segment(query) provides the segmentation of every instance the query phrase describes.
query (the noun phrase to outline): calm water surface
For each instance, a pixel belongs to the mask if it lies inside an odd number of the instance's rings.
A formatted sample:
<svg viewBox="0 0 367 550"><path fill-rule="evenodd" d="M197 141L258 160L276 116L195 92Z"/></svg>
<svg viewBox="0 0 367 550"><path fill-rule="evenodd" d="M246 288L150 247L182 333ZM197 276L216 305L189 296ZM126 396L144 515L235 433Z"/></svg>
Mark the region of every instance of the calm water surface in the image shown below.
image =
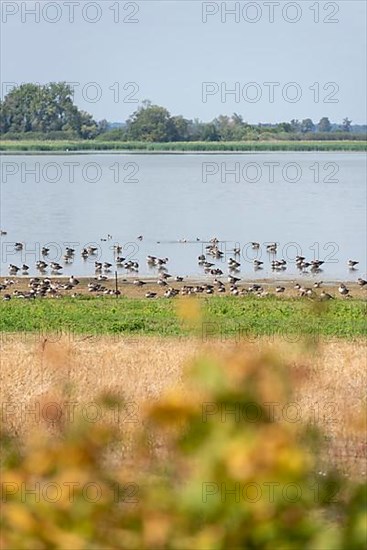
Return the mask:
<svg viewBox="0 0 367 550"><path fill-rule="evenodd" d="M139 276L155 275L155 271L148 268L145 259L148 254L169 258L169 272L186 276L202 276L204 271L197 265L197 257L203 250L207 241L214 236L223 241L220 246L227 258L216 263L227 273L226 263L236 242L241 249L241 276L248 279L270 277L278 279L295 278L299 273L293 261L296 254L325 260L324 270L316 278L326 280L354 280L359 276L366 277L366 156L359 153L300 153L296 152L236 155L124 155L120 154L3 156L1 186L1 229L8 232L1 237L1 275L7 275L9 262L20 266L23 262L31 266L29 274L36 274L34 263L40 258L40 249L44 244L51 248L48 261L54 259L62 263L65 246L77 248L74 263L64 266L63 275L89 276L94 275L94 260L112 261L113 257L113 243L124 245L122 256L140 262ZM273 273L270 266L271 257L265 250L265 243L279 242L276 258L286 258L289 267L281 275ZM84 261L80 255L81 247L94 242L99 246L99 255ZM254 273L252 261L256 256L265 262L264 269ZM359 260L359 269L352 273L346 266L348 259ZM24 251L15 252L13 244L17 241L25 243ZM253 241L261 243L262 247L258 253L247 244ZM124 269L118 269L121 276L130 276ZM137 235L143 235L143 241L137 241ZM113 238L103 242L109 233ZM316 276L303 273L304 278Z"/></svg>

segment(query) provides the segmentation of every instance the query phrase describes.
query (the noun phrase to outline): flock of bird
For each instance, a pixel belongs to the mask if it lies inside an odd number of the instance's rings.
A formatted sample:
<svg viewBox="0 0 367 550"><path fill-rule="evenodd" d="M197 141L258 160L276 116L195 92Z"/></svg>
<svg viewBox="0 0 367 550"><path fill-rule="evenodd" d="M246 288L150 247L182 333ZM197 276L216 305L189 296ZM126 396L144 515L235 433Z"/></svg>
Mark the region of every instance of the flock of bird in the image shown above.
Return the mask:
<svg viewBox="0 0 367 550"><path fill-rule="evenodd" d="M215 277L210 283L192 285L184 284L180 289L174 288L173 283L183 283L184 277L171 275L168 271L169 258L148 255L146 259L147 266L156 272L156 284L164 289L164 297L170 298L179 294L184 295L199 294L227 293L237 296L243 296L253 293L260 297L270 294L261 284L252 284L248 288L240 287L241 282L240 271L241 267L240 256L240 248L236 247L231 250L231 256L227 261L227 285L221 280L225 275L222 265L218 268L214 260L224 260L225 253L220 247L220 240L215 237L208 242L203 253L197 257L198 266L203 269L204 275ZM63 267L59 262L46 260L51 249L42 246L41 253L42 258L35 263L39 276L31 278L28 283L29 291L14 290L12 294L5 293L2 300L9 301L13 295L18 298L55 297L61 296L60 291L73 291L72 296L79 296L74 290L80 282L72 275L66 280L56 280L49 277L46 270L50 269L52 275L62 275ZM115 263L98 261L94 261L95 279L88 283L88 291L92 293L114 295L122 294L119 290L106 287L105 282L111 280L110 273L121 268L132 274L139 273L139 262L125 259L121 254L124 247L116 243L113 247ZM324 261L318 259L307 261L304 256L298 255L295 259L295 264L300 273L321 274ZM316 281L311 288L297 283L294 288L300 296L317 297L323 301L334 297L323 290L318 296L315 291L322 286L323 281ZM272 257L270 264L273 272L284 272L288 265L286 259L275 259L279 247L275 242L266 245L266 252ZM19 275L28 276L30 267L24 263L20 265L10 264L8 268L10 277ZM95 258L99 249L95 246L82 247L80 254L84 260ZM63 256L63 264L71 264L75 258L76 248L66 247ZM7 277L0 286L0 291L9 290L16 282ZM342 297L350 297L350 290L342 282L337 289ZM253 259L253 267L255 271L263 270L264 262L258 259ZM135 278L132 283L138 287L143 287L151 281ZM347 265L351 271L356 271L359 261L349 260ZM14 245L14 251L22 251L24 247L23 243L17 241ZM286 287L278 285L274 290L278 295L286 292ZM159 293L150 290L144 294L148 298L155 298ZM260 249L260 242L251 242L251 248L256 251ZM366 279L358 278L357 282L362 288L367 285ZM112 239L112 235L108 235L103 241ZM144 240L141 234L136 240ZM1 230L2 235L7 233Z"/></svg>

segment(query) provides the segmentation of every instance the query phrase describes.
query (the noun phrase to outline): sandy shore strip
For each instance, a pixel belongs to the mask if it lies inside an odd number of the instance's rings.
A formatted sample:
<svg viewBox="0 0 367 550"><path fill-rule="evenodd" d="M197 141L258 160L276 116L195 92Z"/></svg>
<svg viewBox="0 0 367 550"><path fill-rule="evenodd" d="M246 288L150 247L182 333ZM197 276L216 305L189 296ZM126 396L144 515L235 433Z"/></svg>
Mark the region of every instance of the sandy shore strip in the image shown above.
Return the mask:
<svg viewBox="0 0 367 550"><path fill-rule="evenodd" d="M214 294L218 296L217 287L214 281L215 277L199 278L188 278L178 282L172 278L167 280L167 286L157 285L158 277L145 278L137 276L117 277L117 287L122 296L130 298L144 298L147 292L157 293L157 297L164 296L165 291L169 288L173 288L179 291L186 286L197 286L214 285ZM314 288L314 282L302 279L289 280L273 279L254 280L248 279L242 279L235 284L239 290L247 289L254 284L259 285L267 292L284 298L291 297L296 298L300 296L300 291L295 288L297 284L304 288L309 288L313 290L315 299L323 291L336 298L347 299L338 292L339 282L323 282L319 288ZM76 278L80 282L73 289L65 290L59 289L58 293L62 296L69 296L73 294L97 296L104 292L90 292L88 287L89 283L99 283L104 289L115 290L116 282L113 276L109 275L107 280L98 281L96 277L90 277ZM0 292L0 297L7 293L12 295L14 291L21 292L29 292L31 277L9 277L0 277L0 285L7 285ZM367 299L367 284L362 286L355 282L345 283L349 291L349 298ZM69 283L69 277L55 276L48 277L40 276L39 280L50 279L53 283L62 285ZM230 284L225 276L219 279L224 283L227 291L220 296L230 296ZM276 287L284 287L284 292L276 293ZM142 285L134 284L134 281L141 281ZM207 297L211 295L203 294Z"/></svg>

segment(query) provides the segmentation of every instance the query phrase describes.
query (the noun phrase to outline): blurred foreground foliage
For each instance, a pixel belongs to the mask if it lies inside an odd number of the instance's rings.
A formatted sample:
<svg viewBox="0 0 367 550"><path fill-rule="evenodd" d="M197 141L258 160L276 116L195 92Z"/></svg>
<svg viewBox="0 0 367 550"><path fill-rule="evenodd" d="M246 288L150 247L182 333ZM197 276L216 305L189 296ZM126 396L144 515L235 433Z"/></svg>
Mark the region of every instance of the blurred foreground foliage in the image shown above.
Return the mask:
<svg viewBox="0 0 367 550"><path fill-rule="evenodd" d="M66 424L57 419L53 430L39 428L21 441L3 429L1 485L2 489L1 548L6 549L201 549L205 550L238 549L363 549L366 543L366 491L362 485L351 484L346 488L335 472L315 478L317 452L310 452L319 445L320 436L308 428L275 419L265 403L291 403L292 376L305 376L299 369L289 369L274 355L265 353L250 356L246 351L237 350L223 358L200 358L190 369L184 386L173 390L145 407L141 427L137 428L130 454L123 459L114 457L114 451L121 446L126 435L113 424L87 423L81 420ZM330 484L337 487L337 502L329 502ZM105 408L114 405L116 396L101 397Z"/></svg>

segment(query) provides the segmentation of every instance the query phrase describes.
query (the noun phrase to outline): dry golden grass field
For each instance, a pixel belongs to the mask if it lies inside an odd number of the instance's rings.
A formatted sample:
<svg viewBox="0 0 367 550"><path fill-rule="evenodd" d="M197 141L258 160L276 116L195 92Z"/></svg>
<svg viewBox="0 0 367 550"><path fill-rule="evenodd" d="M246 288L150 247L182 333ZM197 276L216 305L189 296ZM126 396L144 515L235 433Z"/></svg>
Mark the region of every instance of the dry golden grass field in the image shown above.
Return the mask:
<svg viewBox="0 0 367 550"><path fill-rule="evenodd" d="M204 343L196 338L117 337L101 336L96 337L76 336L71 340L66 337L53 343L52 336L39 338L35 335L3 334L1 342L1 395L4 425L22 438L31 428L39 427L48 431L58 430L60 423L73 422L75 417L81 414L85 420L92 423L105 421L117 424L119 429L132 435L141 421L141 412L148 402L156 399L168 388L179 385L181 392L187 392L185 373L185 366L201 353L216 357L235 351L240 347L233 341ZM364 341L323 341L316 346L308 342L291 344L279 339L264 338L240 345L252 353L268 348L290 365L290 371L301 373L296 379L291 403L274 405L274 415L283 422L292 422L296 426L309 422L322 430L324 439L319 460L320 471L334 465L347 477L362 479L366 472L366 403L365 390L367 386L366 347ZM101 394L112 393L124 400L125 406L103 412L98 404ZM127 452L126 447L119 452Z"/></svg>

